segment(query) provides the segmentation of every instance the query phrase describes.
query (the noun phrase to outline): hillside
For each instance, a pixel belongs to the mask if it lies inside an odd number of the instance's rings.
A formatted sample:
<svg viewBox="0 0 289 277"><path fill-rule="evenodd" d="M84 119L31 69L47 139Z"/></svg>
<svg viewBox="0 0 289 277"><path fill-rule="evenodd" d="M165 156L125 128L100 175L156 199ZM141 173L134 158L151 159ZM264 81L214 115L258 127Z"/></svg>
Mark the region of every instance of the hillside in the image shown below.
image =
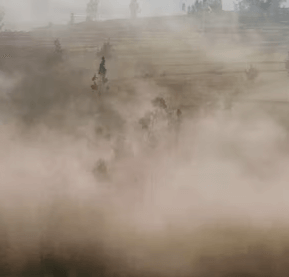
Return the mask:
<svg viewBox="0 0 289 277"><path fill-rule="evenodd" d="M186 16L143 18L134 21L122 20L77 24L73 26L52 26L27 33L0 33L0 130L1 193L0 199L0 276L11 277L193 277L288 277L288 260L289 234L287 210L289 143L288 103L281 105L288 100L288 77L284 69L288 29L279 25L269 24L262 29L238 25L233 15L208 18L204 27L202 18L191 18ZM108 38L114 49L111 58L107 57L106 65L109 89L97 93L91 90L92 77L97 71L100 61L95 52ZM243 72L251 62L261 73L255 80L248 80ZM59 37L64 52L54 53L54 40Z"/></svg>

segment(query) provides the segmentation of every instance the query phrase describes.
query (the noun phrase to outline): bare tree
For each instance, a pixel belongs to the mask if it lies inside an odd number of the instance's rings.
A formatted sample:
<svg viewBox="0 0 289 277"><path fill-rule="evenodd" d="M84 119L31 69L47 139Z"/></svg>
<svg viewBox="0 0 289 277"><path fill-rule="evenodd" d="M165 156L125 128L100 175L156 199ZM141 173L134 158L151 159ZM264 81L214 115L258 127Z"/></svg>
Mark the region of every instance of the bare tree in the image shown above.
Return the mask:
<svg viewBox="0 0 289 277"><path fill-rule="evenodd" d="M74 25L75 21L75 18L74 13L71 13L70 20L70 25Z"/></svg>
<svg viewBox="0 0 289 277"><path fill-rule="evenodd" d="M0 7L0 31L3 29L4 25L3 21L5 16L5 11L3 7Z"/></svg>
<svg viewBox="0 0 289 277"><path fill-rule="evenodd" d="M58 55L62 55L62 51L63 53L62 49L61 44L58 38L54 41L55 49L55 53Z"/></svg>
<svg viewBox="0 0 289 277"><path fill-rule="evenodd" d="M132 19L135 19L137 17L137 13L141 12L140 11L140 8L138 3L137 0L131 0L130 7L131 15Z"/></svg>
<svg viewBox="0 0 289 277"><path fill-rule="evenodd" d="M97 14L98 10L99 0L90 0L90 1L87 5L86 14L87 12L87 21L95 21L97 18Z"/></svg>
<svg viewBox="0 0 289 277"><path fill-rule="evenodd" d="M106 42L104 42L103 46L101 48L96 54L97 58L101 58L103 55L106 59L110 59L112 56L113 49L111 44L110 43L110 39Z"/></svg>
<svg viewBox="0 0 289 277"><path fill-rule="evenodd" d="M190 6L190 13L192 14L204 11L209 12L217 12L222 11L222 1L220 0L202 0L204 1L195 0L195 3Z"/></svg>
<svg viewBox="0 0 289 277"><path fill-rule="evenodd" d="M249 69L246 69L245 72L246 76L248 81L255 81L256 79L259 75L259 74L258 70L254 67L252 66L254 65L250 65Z"/></svg>
<svg viewBox="0 0 289 277"><path fill-rule="evenodd" d="M206 1L204 0L203 2L208 2L206 3L209 8L214 12L217 12L222 10L222 1L220 0L206 0Z"/></svg>
<svg viewBox="0 0 289 277"><path fill-rule="evenodd" d="M275 14L280 9L281 5L282 4L286 2L286 0L236 0L234 4L235 4L235 10L242 12L251 11L257 8L261 11L267 13L269 12Z"/></svg>

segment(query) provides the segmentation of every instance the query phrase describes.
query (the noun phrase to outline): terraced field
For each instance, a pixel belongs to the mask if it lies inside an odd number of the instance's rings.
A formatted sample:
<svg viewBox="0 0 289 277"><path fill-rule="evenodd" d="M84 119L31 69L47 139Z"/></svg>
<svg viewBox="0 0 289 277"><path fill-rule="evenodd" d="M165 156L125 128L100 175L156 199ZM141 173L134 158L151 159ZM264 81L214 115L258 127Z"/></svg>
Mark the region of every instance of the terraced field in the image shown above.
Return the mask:
<svg viewBox="0 0 289 277"><path fill-rule="evenodd" d="M154 66L161 70L166 69L170 75L176 73L173 68L177 68L178 74L197 73L202 73L205 69L209 69L202 59L203 69L196 58L205 41L210 52L217 46L221 47L229 43L234 44L234 48L241 45L256 51L269 52L277 52L283 55L287 54L289 27L269 23L265 26L247 29L237 25L235 20L232 16L227 19L222 18L206 19L205 32L202 32L202 19L196 19L185 16L176 16L174 17L146 18L137 19L134 23L128 20L113 20L88 24L86 22L77 24L72 27L68 26L53 26L49 28L43 28L30 33L1 33L0 47L2 51L7 52L7 46L11 48L11 46L25 48L45 47L49 49L53 48L53 38L60 37L63 46L68 52L90 57L88 52L94 52L108 37L115 47L119 61L127 61L136 57L140 59L153 60ZM284 57L270 60L255 56L254 63L259 63L266 70L284 70L283 63ZM234 60L234 65L243 71L245 61ZM221 62L225 61L224 57ZM197 68L198 70L190 71Z"/></svg>
<svg viewBox="0 0 289 277"><path fill-rule="evenodd" d="M204 31L202 21L184 16L140 19L135 21L123 20L77 24L73 26L55 26L28 33L0 33L0 78L1 89L0 114L7 115L7 122L1 121L0 144L1 179L0 208L0 276L79 277L176 277L208 276L225 277L288 277L288 207L288 122L288 77L284 69L288 29L270 24L262 30L240 28L234 18L217 18L208 22ZM114 49L112 59L106 59L110 89L98 97L90 89L91 79L99 64L96 51L109 37ZM250 62L260 70L260 75L255 82L247 82L243 72ZM54 48L53 41L58 36L65 52L63 60L52 59ZM151 105L155 97L164 97L168 106L168 113ZM149 116L157 114L151 128L141 128L140 120L149 112ZM172 117L179 108L183 116ZM268 113L263 113L259 106L266 106ZM271 40L282 43L272 45Z"/></svg>
<svg viewBox="0 0 289 277"><path fill-rule="evenodd" d="M224 15L223 17L207 18L204 26L201 18L192 18L185 16L142 18L132 21L123 19L89 23L79 23L72 26L55 26L39 29L29 33L2 33L0 43L0 54L6 58L1 59L0 63L13 63L13 59L32 59L37 56L37 52L44 49L48 52L52 52L54 48L53 42L56 37L60 38L61 43L69 58L71 67L84 72L88 85L91 77L97 69L99 61L96 57L96 51L103 43L109 39L114 49L113 59L107 61L108 76L111 82L112 88L132 83L137 79L145 77L160 86L173 91L185 91L191 95L193 90L195 95L199 98L203 98L207 89L203 86L210 86L215 91L231 92L244 84L244 71L252 62L260 72L260 77L262 81L285 79L284 61L286 57L289 31L288 27L270 23L255 28L238 25L236 19L231 15ZM189 101L186 97L182 100L188 105Z"/></svg>

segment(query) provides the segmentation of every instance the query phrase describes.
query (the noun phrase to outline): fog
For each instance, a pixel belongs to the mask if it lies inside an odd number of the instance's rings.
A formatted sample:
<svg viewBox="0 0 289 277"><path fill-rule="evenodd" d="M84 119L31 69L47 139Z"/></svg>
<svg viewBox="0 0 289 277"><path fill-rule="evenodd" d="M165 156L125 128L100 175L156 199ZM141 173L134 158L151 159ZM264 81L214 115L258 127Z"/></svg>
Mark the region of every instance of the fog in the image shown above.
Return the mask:
<svg viewBox="0 0 289 277"><path fill-rule="evenodd" d="M159 20L157 25L153 19L130 22L125 34L119 40L120 20L102 36L96 36L98 46L109 36L115 48L112 58L106 60L110 89L98 97L90 88L91 79L95 71L91 61L95 56L95 52L75 53L65 47L67 36L60 37L65 53L62 61L54 58L53 47L35 47L32 52L13 44L0 54L12 53L15 58L2 60L0 67L1 108L0 153L1 174L0 189L0 268L2 276L236 276L286 276L288 269L288 169L288 114L286 106L265 105L257 101L248 100L280 97L287 98L288 78L285 73L262 75L254 82L249 82L243 74L235 74L237 63L283 59L280 54L265 54L251 47L241 34L235 32L218 39L212 34L201 35L196 31L200 23L168 18ZM150 129L141 128L140 121L148 112L154 112L157 116ZM166 100L167 110L155 106L152 101L159 96ZM228 74L210 74L210 70L218 68L223 61ZM261 44L260 35L251 31L247 37ZM82 32L95 32L91 25L84 24ZM182 110L181 122L174 118L177 108ZM231 29L237 31L237 21L230 19ZM77 44L77 34L71 32L69 38ZM231 100L231 108L226 107L227 99ZM107 168L99 166L102 159ZM212 40L217 43L212 50Z"/></svg>
<svg viewBox="0 0 289 277"><path fill-rule="evenodd" d="M25 1L15 0L1 0L0 3L6 10L6 17L5 19L7 27L14 26L18 29L23 29L28 27L37 27L48 24L50 22L57 24L64 24L68 22L72 12L78 15L86 15L86 5L89 1L77 0L44 0L42 5L41 1L29 0ZM150 0L148 1L141 0L139 3L141 7L141 16L154 16L163 14L167 15L181 12L181 5L182 1L179 0L175 1L172 0L168 1L161 0L155 1ZM130 0L124 0L118 1L112 0L100 1L100 6L99 13L101 18L105 19L129 17L129 6ZM232 0L223 0L223 6L224 10L233 10ZM192 1L187 0L186 3L191 3ZM44 10L42 11L36 11L36 6L38 10Z"/></svg>

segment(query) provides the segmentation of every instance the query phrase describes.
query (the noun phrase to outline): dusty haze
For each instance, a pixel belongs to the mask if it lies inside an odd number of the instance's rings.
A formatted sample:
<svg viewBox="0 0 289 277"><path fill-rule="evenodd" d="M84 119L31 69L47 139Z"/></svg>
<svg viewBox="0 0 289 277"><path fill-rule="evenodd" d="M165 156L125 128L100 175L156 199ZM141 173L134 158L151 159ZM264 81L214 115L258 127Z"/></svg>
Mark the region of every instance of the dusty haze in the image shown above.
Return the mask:
<svg viewBox="0 0 289 277"><path fill-rule="evenodd" d="M0 0L0 5L4 7L6 11L6 17L5 21L7 29L25 30L43 25L49 22L56 24L66 24L70 19L70 13L74 13L76 15L83 15L84 17L75 19L79 21L85 19L86 11L86 6L89 0L24 0ZM181 13L181 5L184 1L187 4L191 4L195 1L191 0L138 0L142 11L140 16L155 16L163 14L176 14ZM104 19L127 18L129 17L129 6L130 0L105 0L100 1L99 11L100 17ZM223 0L223 6L224 10L233 10L233 1L229 0ZM35 2L39 8L44 10L37 15Z"/></svg>
<svg viewBox="0 0 289 277"><path fill-rule="evenodd" d="M89 88L95 69L91 60L95 53L77 54L67 51L67 59L59 63L51 61L53 47L21 51L14 45L1 51L9 51L15 57L1 62L1 124L0 141L1 185L0 202L1 226L0 269L3 276L231 276L288 276L288 180L288 114L286 106L256 102L251 99L278 98L282 100L287 98L288 78L284 72L261 75L255 83L248 83L242 74L233 73L244 68L237 63L283 59L281 54L264 54L249 46L237 29L236 21L231 21L232 28L236 25L234 34L226 34L223 40L212 35L202 36L194 28L182 23L168 20L159 28L163 28L163 38L152 30L150 34L144 31L146 21L135 21L127 33L133 37L133 43L125 39L113 42L115 49L114 57L107 62L110 90L97 99ZM183 120L179 130L165 128L161 121L154 131L157 143L154 147L149 146L138 123L147 111L155 110L151 102L157 96L164 98L170 110L182 109ZM94 171L99 158L105 160L108 168L108 178L102 180ZM220 70L220 61L227 75L207 74L211 70ZM259 44L261 39L257 33L251 32L246 35ZM233 99L232 109L223 109L228 97ZM213 50L211 43L218 41ZM103 39L97 39L99 45Z"/></svg>

